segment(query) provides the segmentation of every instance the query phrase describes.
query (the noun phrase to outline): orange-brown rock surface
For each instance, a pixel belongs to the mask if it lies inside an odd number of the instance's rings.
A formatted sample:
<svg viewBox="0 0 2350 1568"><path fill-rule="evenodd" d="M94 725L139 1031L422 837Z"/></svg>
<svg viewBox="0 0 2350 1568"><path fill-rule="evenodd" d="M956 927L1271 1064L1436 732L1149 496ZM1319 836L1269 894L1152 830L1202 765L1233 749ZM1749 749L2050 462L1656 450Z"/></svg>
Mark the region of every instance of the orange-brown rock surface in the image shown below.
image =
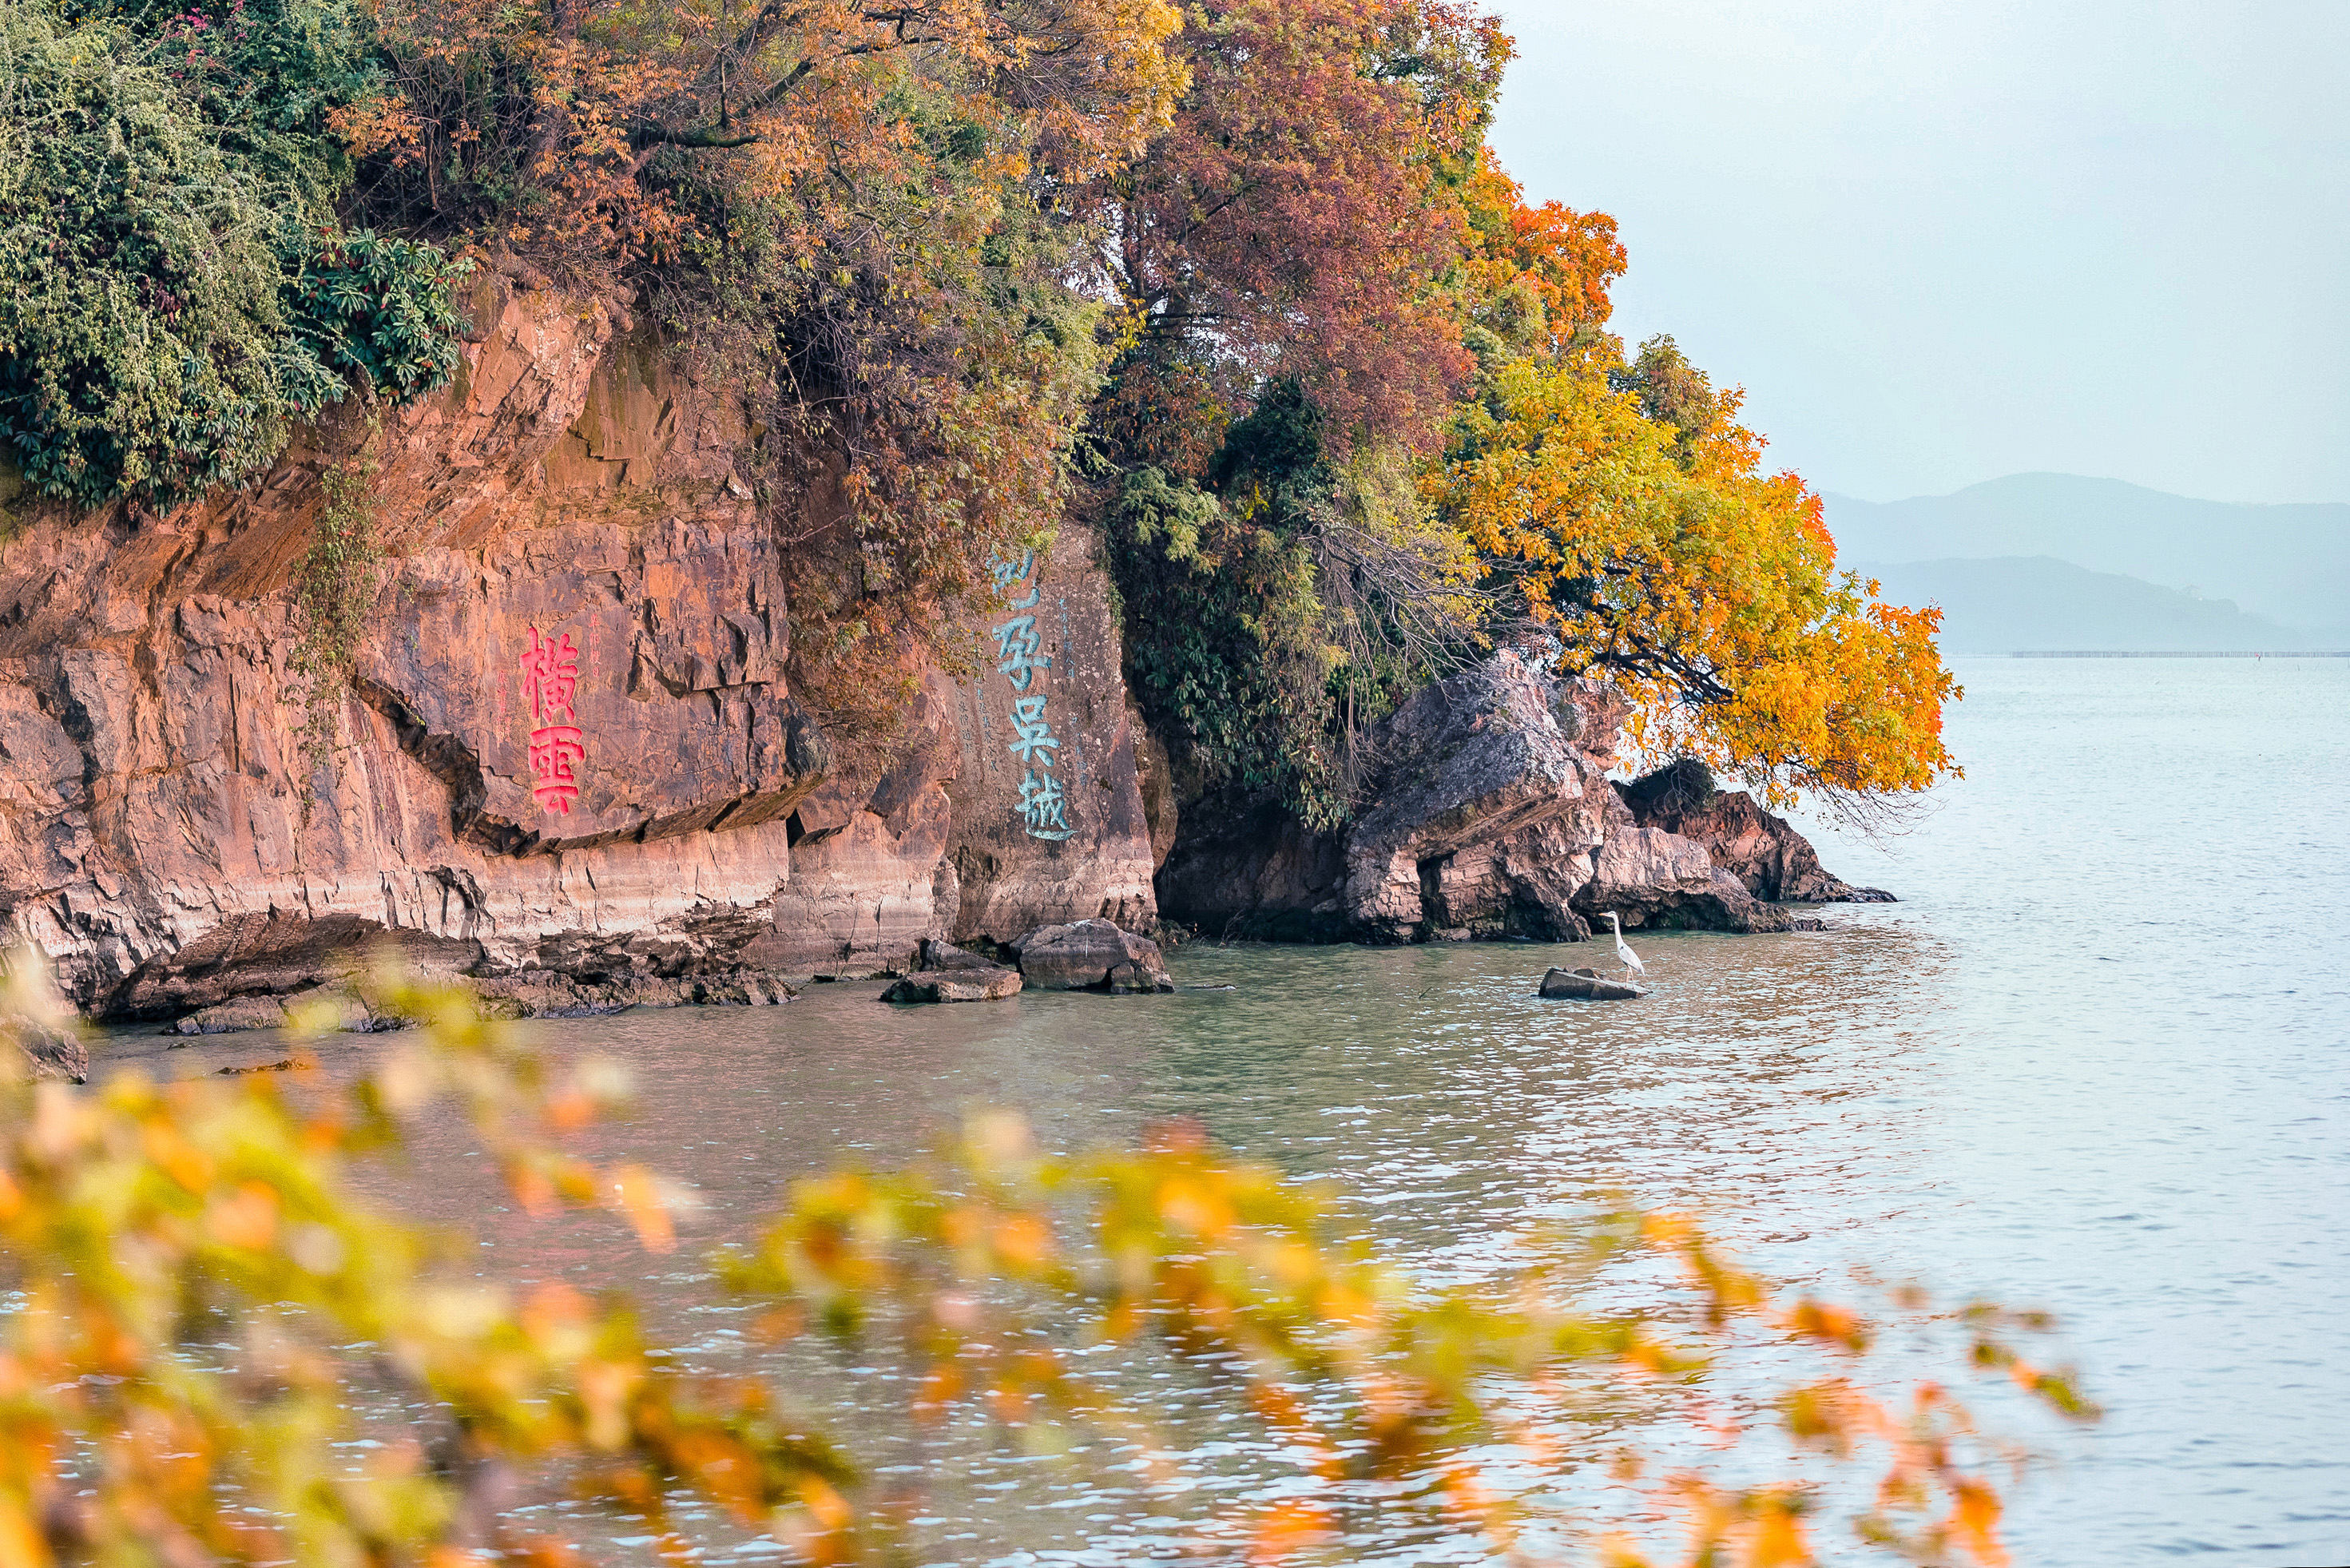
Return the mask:
<svg viewBox="0 0 2350 1568"><path fill-rule="evenodd" d="M740 468L751 434L739 406L674 370L645 328L616 342L610 312L490 277L477 285L464 365L449 389L383 421L371 493L386 556L348 685L334 695L324 754L305 751L293 579L324 503L320 473L359 444L355 427L306 436L256 484L160 514L121 508L84 515L0 494L0 922L45 951L78 1003L115 1016L171 1016L234 997L312 985L390 939L420 963L488 975L547 972L588 984L749 971L869 972L907 963L920 941L1108 914L1133 924L1151 919L1150 861L1106 587L1083 530L1072 527L1034 576L1052 613L1041 618L1066 835L1034 836L1006 745L1004 675L928 676L903 737L877 770L837 767L821 726L787 690L784 546Z"/></svg>

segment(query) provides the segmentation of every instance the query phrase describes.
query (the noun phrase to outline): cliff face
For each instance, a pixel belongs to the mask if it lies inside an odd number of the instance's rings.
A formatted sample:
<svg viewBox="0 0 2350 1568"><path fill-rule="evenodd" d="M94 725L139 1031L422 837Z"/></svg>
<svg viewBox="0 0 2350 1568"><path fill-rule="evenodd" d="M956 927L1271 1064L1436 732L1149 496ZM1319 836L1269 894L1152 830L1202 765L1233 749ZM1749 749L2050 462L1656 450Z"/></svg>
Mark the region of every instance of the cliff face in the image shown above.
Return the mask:
<svg viewBox="0 0 2350 1568"><path fill-rule="evenodd" d="M641 337L619 337L608 312L488 280L473 304L480 331L451 388L385 421L372 493L387 556L348 684L331 705L325 756L305 751L292 578L320 512L330 438L298 443L256 486L154 516L23 506L0 551L0 919L45 950L80 1004L114 1016L163 1016L242 993L306 985L388 939L427 965L491 974L541 971L596 981L756 971L867 972L904 964L923 937L998 936L1090 915L1151 919L1150 857L1104 580L1075 528L1020 581L1043 610L1013 639L1032 661L1021 691L993 665L1002 616L978 626L985 679L930 672L903 740L878 769L837 765L820 727L786 690L783 550L734 466L751 434L731 400L680 379Z"/></svg>

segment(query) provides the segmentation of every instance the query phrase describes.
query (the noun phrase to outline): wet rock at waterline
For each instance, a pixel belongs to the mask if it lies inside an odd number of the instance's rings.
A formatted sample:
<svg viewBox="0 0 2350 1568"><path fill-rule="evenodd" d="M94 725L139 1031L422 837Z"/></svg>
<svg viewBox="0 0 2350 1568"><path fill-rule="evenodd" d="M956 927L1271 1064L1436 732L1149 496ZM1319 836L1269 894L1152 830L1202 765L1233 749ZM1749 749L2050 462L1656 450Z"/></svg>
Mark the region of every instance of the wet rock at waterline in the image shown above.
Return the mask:
<svg viewBox="0 0 2350 1568"><path fill-rule="evenodd" d="M163 1033L183 1036L201 1036L281 1028L288 1022L285 1003L274 995L236 997L207 1007L175 1021Z"/></svg>
<svg viewBox="0 0 2350 1568"><path fill-rule="evenodd" d="M685 1006L763 1006L786 1004L798 994L797 988L772 972L744 970L725 973L689 974L671 977L622 975L597 981L576 980L562 972L538 971L473 981L470 984L488 1015L504 1018L572 1018L615 1013L632 1007L664 1008Z"/></svg>
<svg viewBox="0 0 2350 1568"><path fill-rule="evenodd" d="M89 1068L87 1043L70 1026L22 1014L0 1014L0 1035L14 1046L0 1045L0 1054L5 1054L7 1069L19 1080L86 1083Z"/></svg>
<svg viewBox="0 0 2350 1568"><path fill-rule="evenodd" d="M1735 877L1755 899L1801 903L1897 901L1889 892L1850 885L1825 871L1812 845L1785 820L1762 808L1746 791L1721 790L1709 769L1692 759L1684 759L1617 788L1634 822L1641 827L1658 829L1700 846L1718 867Z"/></svg>
<svg viewBox="0 0 2350 1568"><path fill-rule="evenodd" d="M879 999L886 1002L925 1003L1003 1000L1019 992L1024 984L1021 973L944 942L925 940L920 948L921 969L895 981Z"/></svg>
<svg viewBox="0 0 2350 1568"><path fill-rule="evenodd" d="M996 968L982 970L946 971L920 971L898 980L879 997L882 1002L899 1003L931 1003L1004 1000L1023 990L1022 977L1015 971Z"/></svg>
<svg viewBox="0 0 2350 1568"><path fill-rule="evenodd" d="M1637 986L1602 977L1587 967L1570 971L1554 967L1544 974L1538 993L1544 999L1612 1000L1634 1000L1647 994Z"/></svg>
<svg viewBox="0 0 2350 1568"><path fill-rule="evenodd" d="M1144 992L1170 992L1175 989L1158 944L1099 918L1033 930L1014 944L1024 977L1041 989Z"/></svg>

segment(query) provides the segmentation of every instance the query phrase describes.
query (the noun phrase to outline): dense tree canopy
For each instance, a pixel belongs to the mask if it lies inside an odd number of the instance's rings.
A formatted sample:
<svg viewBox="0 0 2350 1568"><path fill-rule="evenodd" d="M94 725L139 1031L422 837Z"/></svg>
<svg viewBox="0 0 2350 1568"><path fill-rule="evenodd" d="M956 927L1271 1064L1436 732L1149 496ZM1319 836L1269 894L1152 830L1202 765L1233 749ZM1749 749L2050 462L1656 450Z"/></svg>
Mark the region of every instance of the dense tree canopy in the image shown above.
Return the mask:
<svg viewBox="0 0 2350 1568"><path fill-rule="evenodd" d="M1529 203L1483 141L1510 40L1468 0L9 0L0 66L0 431L36 485L88 504L130 493L160 503L252 474L302 420L350 391L409 399L454 367L452 280L472 255L531 267L652 321L670 348L745 396L764 438L744 462L791 553L795 681L837 724L886 730L924 659L953 654L958 612L985 592L984 561L1076 517L1105 530L1128 609L1132 678L1148 713L1202 785L1279 794L1315 822L1341 821L1357 804L1357 736L1412 686L1502 640L1614 676L1640 704L1635 732L1657 755L1692 754L1783 798L1877 799L1921 787L1945 770L1934 617L1884 605L1844 575L1801 480L1764 471L1760 439L1669 337L1629 353L1606 328L1626 253L1606 214Z"/></svg>

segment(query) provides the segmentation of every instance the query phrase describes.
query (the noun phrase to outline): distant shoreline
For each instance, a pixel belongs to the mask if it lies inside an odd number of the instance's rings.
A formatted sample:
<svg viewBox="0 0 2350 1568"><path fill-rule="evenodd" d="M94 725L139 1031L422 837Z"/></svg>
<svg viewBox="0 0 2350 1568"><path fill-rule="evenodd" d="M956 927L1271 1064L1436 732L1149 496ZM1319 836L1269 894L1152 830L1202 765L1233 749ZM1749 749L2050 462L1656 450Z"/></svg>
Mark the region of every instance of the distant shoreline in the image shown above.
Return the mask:
<svg viewBox="0 0 2350 1568"><path fill-rule="evenodd" d="M2294 650L2263 651L2019 651L2005 655L2014 659L2350 659L2350 651L2305 651Z"/></svg>

